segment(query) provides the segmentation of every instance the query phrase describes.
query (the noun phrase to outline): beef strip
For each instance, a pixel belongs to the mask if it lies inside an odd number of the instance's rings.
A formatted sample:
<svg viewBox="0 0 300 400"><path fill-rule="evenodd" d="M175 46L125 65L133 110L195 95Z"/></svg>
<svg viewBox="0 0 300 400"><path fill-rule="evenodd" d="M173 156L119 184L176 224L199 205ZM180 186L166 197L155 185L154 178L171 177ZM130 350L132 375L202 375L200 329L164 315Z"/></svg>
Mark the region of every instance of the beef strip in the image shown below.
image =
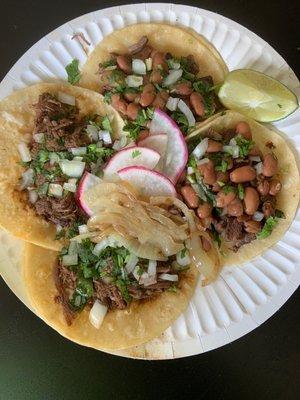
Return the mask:
<svg viewBox="0 0 300 400"><path fill-rule="evenodd" d="M233 247L232 248L233 251L236 252L240 249L239 248L245 244L247 244L256 239L256 235L253 233L245 233L243 237L235 243Z"/></svg>
<svg viewBox="0 0 300 400"><path fill-rule="evenodd" d="M63 266L61 263L57 263L54 272L54 277L56 286L58 293L54 300L62 305L64 316L66 321L68 325L71 325L74 319L76 314L70 307L69 300L75 289L77 284L77 278L76 273Z"/></svg>
<svg viewBox="0 0 300 400"><path fill-rule="evenodd" d="M94 279L95 298L105 305L110 309L124 309L128 306L126 302L123 298L120 291L116 285L104 283L101 279Z"/></svg>
<svg viewBox="0 0 300 400"><path fill-rule="evenodd" d="M228 217L226 222L227 222L225 233L225 237L227 241L234 242L235 242L243 238L243 224L239 222L238 221L236 218L232 218Z"/></svg>

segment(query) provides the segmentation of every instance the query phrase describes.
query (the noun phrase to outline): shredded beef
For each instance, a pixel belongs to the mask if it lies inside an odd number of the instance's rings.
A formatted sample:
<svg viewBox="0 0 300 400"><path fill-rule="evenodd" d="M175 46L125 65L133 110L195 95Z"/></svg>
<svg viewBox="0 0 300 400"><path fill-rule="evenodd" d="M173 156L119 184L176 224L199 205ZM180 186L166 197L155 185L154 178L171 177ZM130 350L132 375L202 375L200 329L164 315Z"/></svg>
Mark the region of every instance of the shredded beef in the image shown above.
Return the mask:
<svg viewBox="0 0 300 400"><path fill-rule="evenodd" d="M122 297L121 293L116 285L112 284L107 284L105 283L101 280L94 280L95 297L102 303L108 307L110 309L122 309L126 308L127 304L123 298Z"/></svg>
<svg viewBox="0 0 300 400"><path fill-rule="evenodd" d="M232 248L233 251L236 252L240 249L239 248L245 244L247 244L256 239L256 235L253 233L244 233L244 235L241 239L236 242Z"/></svg>
<svg viewBox="0 0 300 400"><path fill-rule="evenodd" d="M190 55L186 57L187 64L187 68L189 72L195 75L199 73L199 67L195 60L194 56L192 55Z"/></svg>
<svg viewBox="0 0 300 400"><path fill-rule="evenodd" d="M70 307L69 303L69 299L73 293L76 287L77 282L77 278L76 273L63 266L62 264L58 263L54 271L54 276L56 287L58 291L58 295L56 296L54 300L62 305L65 319L68 325L71 325L74 319L76 314Z"/></svg>
<svg viewBox="0 0 300 400"><path fill-rule="evenodd" d="M242 239L243 235L243 224L239 222L238 221L236 218L227 218L227 223L225 232L225 236L227 241L232 241L234 242L239 240Z"/></svg>
<svg viewBox="0 0 300 400"><path fill-rule="evenodd" d="M221 133L223 137L225 145L226 144L228 144L230 140L236 136L236 133L234 129L228 129L226 130L221 132Z"/></svg>

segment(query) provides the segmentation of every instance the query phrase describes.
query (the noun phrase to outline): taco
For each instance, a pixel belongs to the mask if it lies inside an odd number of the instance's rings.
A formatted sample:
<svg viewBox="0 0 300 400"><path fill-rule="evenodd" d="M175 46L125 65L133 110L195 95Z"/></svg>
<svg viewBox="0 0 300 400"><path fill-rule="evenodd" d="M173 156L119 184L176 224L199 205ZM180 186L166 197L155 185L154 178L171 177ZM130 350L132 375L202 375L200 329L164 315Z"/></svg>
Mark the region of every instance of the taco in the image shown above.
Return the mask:
<svg viewBox="0 0 300 400"><path fill-rule="evenodd" d="M59 253L30 244L26 245L23 273L26 288L32 306L41 318L60 333L70 339L81 344L103 350L127 348L147 342L160 334L175 321L186 308L195 288L197 277L197 269L190 260L197 260L197 252L202 260L199 249L194 253L189 242L193 240L193 215L180 200L168 197L141 198L133 188L125 182L111 183L102 182L86 192L84 200L94 212L87 224L87 232L72 239L68 246ZM218 270L218 258L207 263L205 267L212 266L214 275Z"/></svg>
<svg viewBox="0 0 300 400"><path fill-rule="evenodd" d="M227 111L206 121L198 126L197 130L188 137L189 159L185 181L181 182L178 188L188 206L194 209L200 219L200 226L220 245L221 262L225 265L239 264L256 257L279 240L291 224L298 206L300 185L299 178L299 173L295 156L285 139L278 133L238 113L231 111Z"/></svg>
<svg viewBox="0 0 300 400"><path fill-rule="evenodd" d="M125 129L134 140L140 140L149 134L147 126L152 117L152 110L157 107L167 112L178 124L182 132L186 133L194 127L197 121L201 121L208 118L221 108L214 91L214 86L222 82L228 72L227 66L213 45L195 32L180 27L163 24L148 23L132 25L116 31L104 38L91 54L83 68L80 85L100 92L104 95L105 101L113 106L127 121Z"/></svg>
<svg viewBox="0 0 300 400"><path fill-rule="evenodd" d="M103 102L102 96L86 89L60 84L39 84L14 93L0 103L0 214L0 226L19 238L52 249L59 249L62 243L57 239L78 234L78 226L85 223L86 217L76 202L75 195L81 176L88 171L98 174L102 166L120 144L123 124L122 120L114 109Z"/></svg>

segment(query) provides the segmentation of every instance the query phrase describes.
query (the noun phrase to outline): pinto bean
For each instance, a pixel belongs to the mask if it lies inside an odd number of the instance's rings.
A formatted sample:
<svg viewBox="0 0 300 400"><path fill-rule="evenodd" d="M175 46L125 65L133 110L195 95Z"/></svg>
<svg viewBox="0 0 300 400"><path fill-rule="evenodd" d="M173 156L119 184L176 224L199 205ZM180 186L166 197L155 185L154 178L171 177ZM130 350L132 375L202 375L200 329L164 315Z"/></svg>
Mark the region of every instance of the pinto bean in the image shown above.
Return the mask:
<svg viewBox="0 0 300 400"><path fill-rule="evenodd" d="M138 139L140 141L148 137L150 134L149 130L144 129L146 130L141 130L139 134Z"/></svg>
<svg viewBox="0 0 300 400"><path fill-rule="evenodd" d="M261 158L262 154L262 153L257 145L256 145L250 149L249 152L249 156L260 156Z"/></svg>
<svg viewBox="0 0 300 400"><path fill-rule="evenodd" d="M128 47L128 52L133 55L134 54L138 53L140 51L147 45L148 41L148 40L147 36L142 36L139 40L139 41L135 43Z"/></svg>
<svg viewBox="0 0 300 400"><path fill-rule="evenodd" d="M145 59L149 58L152 51L152 48L149 46L145 46L143 49L136 53L135 52L134 58L137 59L145 60Z"/></svg>
<svg viewBox="0 0 300 400"><path fill-rule="evenodd" d="M212 160L209 160L207 163L199 165L198 168L198 169L203 176L203 180L205 184L212 185L216 182L216 174Z"/></svg>
<svg viewBox="0 0 300 400"><path fill-rule="evenodd" d="M212 221L212 217L205 217L207 218L202 218L199 220L198 229L201 230L205 230L209 228L210 228Z"/></svg>
<svg viewBox="0 0 300 400"><path fill-rule="evenodd" d="M271 201L265 201L263 204L262 208L262 212L264 213L265 218L269 218L269 217L274 215L275 213L274 207Z"/></svg>
<svg viewBox="0 0 300 400"><path fill-rule="evenodd" d="M199 198L196 193L194 189L190 186L184 186L182 187L181 188L181 193L185 201L190 208L197 208L199 204Z"/></svg>
<svg viewBox="0 0 300 400"><path fill-rule="evenodd" d="M216 203L217 207L223 208L228 206L236 197L236 193L234 192L225 193L222 188L222 190L217 194L216 199Z"/></svg>
<svg viewBox="0 0 300 400"><path fill-rule="evenodd" d="M251 220L244 222L245 231L249 233L253 233L255 234L259 232L260 232L261 228L260 222L252 220Z"/></svg>
<svg viewBox="0 0 300 400"><path fill-rule="evenodd" d="M186 82L182 83L178 83L175 87L175 93L180 96L189 96L192 92L194 90L192 90L190 82Z"/></svg>
<svg viewBox="0 0 300 400"><path fill-rule="evenodd" d="M132 64L131 59L129 56L125 55L118 55L116 59L117 64L120 69L127 74L130 74L132 71Z"/></svg>
<svg viewBox="0 0 300 400"><path fill-rule="evenodd" d="M113 94L111 97L111 101L112 107L116 109L119 112L125 115L126 115L127 109L127 105L128 105L126 101L122 99L121 98L120 94Z"/></svg>
<svg viewBox="0 0 300 400"><path fill-rule="evenodd" d="M169 95L166 91L162 91L158 93L157 94L152 104L153 107L157 108L164 109L166 104L169 97Z"/></svg>
<svg viewBox="0 0 300 400"><path fill-rule="evenodd" d="M253 214L257 211L259 204L259 196L257 190L252 187L247 187L245 188L244 201L245 209L245 213L249 215L255 215Z"/></svg>
<svg viewBox="0 0 300 400"><path fill-rule="evenodd" d="M198 209L197 210L197 214L201 220L201 218L206 218L211 216L211 214L213 207L210 203L206 202L204 203L199 205Z"/></svg>
<svg viewBox="0 0 300 400"><path fill-rule="evenodd" d="M225 173L218 171L216 174L216 182L213 184L212 189L214 192L218 192L220 191L222 186L220 186L218 182L220 182L227 183L229 179L229 176L227 172Z"/></svg>
<svg viewBox="0 0 300 400"><path fill-rule="evenodd" d="M150 76L150 82L157 84L161 84L163 80L163 76L160 70L156 70L152 71L152 72Z"/></svg>
<svg viewBox="0 0 300 400"><path fill-rule="evenodd" d="M278 161L273 154L270 153L265 155L263 163L263 167L262 172L264 176L271 177L277 173L278 169Z"/></svg>
<svg viewBox="0 0 300 400"><path fill-rule="evenodd" d="M247 165L234 169L230 174L230 180L235 183L239 183L248 182L254 180L256 176L256 170L252 167Z"/></svg>
<svg viewBox="0 0 300 400"><path fill-rule="evenodd" d="M138 115L138 111L140 110L140 106L138 104L134 103L129 103L127 107L126 113L129 119L134 120L136 119Z"/></svg>
<svg viewBox="0 0 300 400"><path fill-rule="evenodd" d="M243 205L240 199L236 198L227 206L227 214L233 217L240 217L243 213Z"/></svg>
<svg viewBox="0 0 300 400"><path fill-rule="evenodd" d="M217 152L221 151L223 147L222 143L211 139L208 139L208 145L207 152L210 153Z"/></svg>
<svg viewBox="0 0 300 400"><path fill-rule="evenodd" d="M157 51L158 52L155 52L152 58L152 68L153 70L161 68L166 71L168 71L168 66L165 58L165 54Z"/></svg>
<svg viewBox="0 0 300 400"><path fill-rule="evenodd" d="M251 218L251 216L245 214L241 214L243 215L237 217L238 222L242 222L249 221Z"/></svg>
<svg viewBox="0 0 300 400"><path fill-rule="evenodd" d="M190 102L193 108L196 115L202 117L205 115L205 110L203 97L197 92L193 92L190 96Z"/></svg>
<svg viewBox="0 0 300 400"><path fill-rule="evenodd" d="M136 98L139 97L139 93L130 91L131 90L126 90L128 91L125 91L123 95L124 95L124 97L128 102L132 102L135 101Z"/></svg>
<svg viewBox="0 0 300 400"><path fill-rule="evenodd" d="M243 136L245 139L250 140L252 139L252 135L250 127L248 123L243 121L241 121L236 125L236 129L235 129L237 134Z"/></svg>
<svg viewBox="0 0 300 400"><path fill-rule="evenodd" d="M147 107L152 104L156 96L155 92L155 88L152 83L149 83L144 86L143 91L141 94L139 104L143 107Z"/></svg>
<svg viewBox="0 0 300 400"><path fill-rule="evenodd" d="M209 252L211 249L211 244L206 238L202 237L201 238L202 247L205 252Z"/></svg>
<svg viewBox="0 0 300 400"><path fill-rule="evenodd" d="M269 194L273 196L277 195L281 190L282 186L281 182L277 179L272 179L274 180L271 180L269 185L270 187Z"/></svg>
<svg viewBox="0 0 300 400"><path fill-rule="evenodd" d="M266 180L264 180L260 182L257 187L257 191L263 196L265 196L269 193L270 187L269 182Z"/></svg>

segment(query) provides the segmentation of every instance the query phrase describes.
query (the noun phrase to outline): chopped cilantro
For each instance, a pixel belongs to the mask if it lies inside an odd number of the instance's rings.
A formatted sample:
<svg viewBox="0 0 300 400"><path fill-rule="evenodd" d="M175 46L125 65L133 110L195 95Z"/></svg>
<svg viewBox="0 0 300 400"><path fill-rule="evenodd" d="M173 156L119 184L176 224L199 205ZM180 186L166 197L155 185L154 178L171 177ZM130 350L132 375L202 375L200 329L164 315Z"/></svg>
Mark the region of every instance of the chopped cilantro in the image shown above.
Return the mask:
<svg viewBox="0 0 300 400"><path fill-rule="evenodd" d="M179 125L181 131L186 134L189 130L189 126L188 121L185 115L180 111L176 111L171 114L171 118Z"/></svg>
<svg viewBox="0 0 300 400"><path fill-rule="evenodd" d="M48 184L47 182L43 184L39 186L38 185L37 192L39 196L39 197L43 197L47 195L49 186L49 182Z"/></svg>
<svg viewBox="0 0 300 400"><path fill-rule="evenodd" d="M282 108L282 105L278 103L277 106L280 108Z"/></svg>
<svg viewBox="0 0 300 400"><path fill-rule="evenodd" d="M240 200L243 200L244 198L244 189L243 185L239 183L237 187L238 196Z"/></svg>
<svg viewBox="0 0 300 400"><path fill-rule="evenodd" d="M126 86L125 85L125 74L120 70L117 69L112 71L109 78L109 82L117 87L117 86L121 86L122 88L122 90L124 90Z"/></svg>
<svg viewBox="0 0 300 400"><path fill-rule="evenodd" d="M213 90L213 85L208 82L209 81L203 80L199 80L195 82L194 81L193 86L194 90L203 95Z"/></svg>
<svg viewBox="0 0 300 400"><path fill-rule="evenodd" d="M190 155L188 161L188 166L189 166L195 169L197 168L197 164L196 159L193 155Z"/></svg>
<svg viewBox="0 0 300 400"><path fill-rule="evenodd" d="M117 65L116 64L116 60L112 59L111 59L109 60L108 60L100 64L99 63L99 67L105 69L109 67Z"/></svg>
<svg viewBox="0 0 300 400"><path fill-rule="evenodd" d="M91 279L87 279L83 277L80 277L77 282L77 286L70 301L71 306L76 310L81 310L91 296L92 298L93 292L93 284Z"/></svg>
<svg viewBox="0 0 300 400"><path fill-rule="evenodd" d="M230 185L227 185L223 186L222 190L225 194L229 194L229 193L237 191L236 190L236 188Z"/></svg>
<svg viewBox="0 0 300 400"><path fill-rule="evenodd" d="M65 233L65 229L61 229L60 231L56 233L55 240L59 240L64 237L65 237L66 231Z"/></svg>
<svg viewBox="0 0 300 400"><path fill-rule="evenodd" d="M168 292L177 293L178 289L178 286L177 288L176 284L173 283L167 290Z"/></svg>
<svg viewBox="0 0 300 400"><path fill-rule="evenodd" d="M109 91L107 91L104 95L104 102L108 104L111 104L111 99L113 92Z"/></svg>
<svg viewBox="0 0 300 400"><path fill-rule="evenodd" d="M250 140L248 140L241 136L237 136L236 138L236 142L239 148L239 155L240 157L244 157L248 156L249 152L252 148L254 146L254 142Z"/></svg>
<svg viewBox="0 0 300 400"><path fill-rule="evenodd" d="M284 219L286 218L284 212L278 209L276 209L275 212L275 216L276 218L280 218Z"/></svg>
<svg viewBox="0 0 300 400"><path fill-rule="evenodd" d="M180 253L180 257L183 258L186 256L187 252L187 248L186 247L182 249Z"/></svg>
<svg viewBox="0 0 300 400"><path fill-rule="evenodd" d="M81 78L81 74L79 70L79 60L77 59L73 59L71 63L68 64L65 68L66 71L68 76L68 82L73 85L79 82L80 78Z"/></svg>
<svg viewBox="0 0 300 400"><path fill-rule="evenodd" d="M214 242L216 242L219 248L221 245L221 239L220 235L215 228L213 224L212 223L210 227L212 236Z"/></svg>
<svg viewBox="0 0 300 400"><path fill-rule="evenodd" d="M212 190L207 187L203 182L203 179L198 170L196 170L195 173L196 178L199 190L202 195L199 194L200 198L205 201L209 201L213 206L216 206L216 197Z"/></svg>
<svg viewBox="0 0 300 400"><path fill-rule="evenodd" d="M221 164L216 166L215 168L217 172L218 171L225 173L227 171L228 163L224 160L222 160Z"/></svg>
<svg viewBox="0 0 300 400"><path fill-rule="evenodd" d="M116 284L118 287L124 300L128 303L131 301L131 296L129 294L127 287L127 281L123 279L118 279L116 282Z"/></svg>
<svg viewBox="0 0 300 400"><path fill-rule="evenodd" d="M110 121L108 116L106 116L102 119L102 123L101 124L103 129L109 132L112 132L112 129Z"/></svg>
<svg viewBox="0 0 300 400"><path fill-rule="evenodd" d="M139 110L138 115L135 121L128 121L125 125L123 129L124 131L129 133L129 135L128 135L131 139L135 140L138 138L140 131L145 129L147 122L153 118L153 114L154 110L153 109L149 107L145 109Z"/></svg>
<svg viewBox="0 0 300 400"><path fill-rule="evenodd" d="M107 160L114 152L114 150L110 148L101 147L97 147L97 145L95 144L91 144L87 146L87 154L83 155L83 161L84 161L88 163L94 163L98 161L99 159L103 160L103 162Z"/></svg>
<svg viewBox="0 0 300 400"><path fill-rule="evenodd" d="M138 150L134 150L132 153L132 158L135 158L139 156L140 154L141 156L141 152Z"/></svg>
<svg viewBox="0 0 300 400"><path fill-rule="evenodd" d="M271 235L272 232L278 222L278 218L270 216L266 221L261 231L256 235L257 239L262 239L266 238Z"/></svg>

